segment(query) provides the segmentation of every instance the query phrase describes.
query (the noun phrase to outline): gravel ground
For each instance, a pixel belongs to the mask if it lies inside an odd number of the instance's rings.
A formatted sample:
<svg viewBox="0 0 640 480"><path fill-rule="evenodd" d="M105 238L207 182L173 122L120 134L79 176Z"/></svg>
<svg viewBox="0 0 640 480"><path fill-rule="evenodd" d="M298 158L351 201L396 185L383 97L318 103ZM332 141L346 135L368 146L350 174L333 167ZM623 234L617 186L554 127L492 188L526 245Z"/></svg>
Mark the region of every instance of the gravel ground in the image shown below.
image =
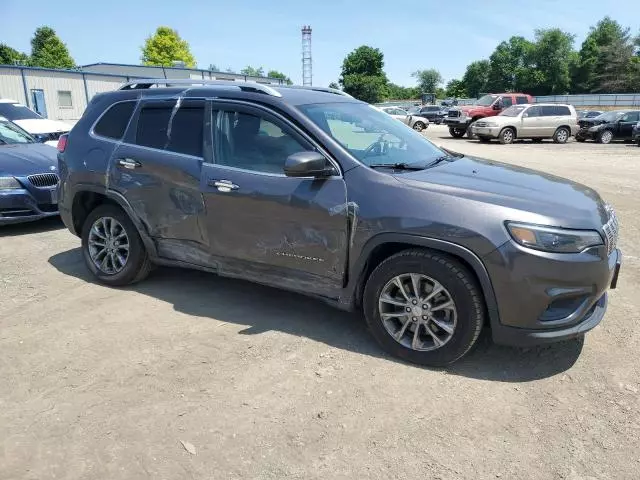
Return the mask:
<svg viewBox="0 0 640 480"><path fill-rule="evenodd" d="M425 134L437 143L460 152L536 168L593 186L617 209L622 227L620 245L625 255L618 289L612 293L605 321L584 339L543 348L517 349L493 346L486 334L466 359L446 370L419 368L385 356L367 333L362 320L301 296L197 272L159 268L147 281L128 289L111 289L93 283L82 262L78 241L57 220L0 229L0 447L0 479L232 479L236 478L553 479L640 479L640 366L640 295L640 149L627 145L523 143L506 146L451 139L444 127L431 126Z"/></svg>

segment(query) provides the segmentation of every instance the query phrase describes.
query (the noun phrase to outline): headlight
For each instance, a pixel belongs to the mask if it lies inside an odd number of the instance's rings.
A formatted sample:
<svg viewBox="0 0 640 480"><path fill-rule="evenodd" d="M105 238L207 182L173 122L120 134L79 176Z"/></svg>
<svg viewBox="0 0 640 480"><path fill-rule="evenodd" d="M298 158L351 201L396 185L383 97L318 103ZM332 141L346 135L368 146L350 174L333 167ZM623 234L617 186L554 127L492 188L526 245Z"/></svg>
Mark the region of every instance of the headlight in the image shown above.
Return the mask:
<svg viewBox="0 0 640 480"><path fill-rule="evenodd" d="M560 253L578 253L590 247L604 244L601 236L597 231L591 230L572 230L516 223L507 223L507 228L513 239L519 244L526 247L547 252Z"/></svg>
<svg viewBox="0 0 640 480"><path fill-rule="evenodd" d="M599 130L602 126L603 125L598 125L591 127L587 130L590 132L595 132Z"/></svg>
<svg viewBox="0 0 640 480"><path fill-rule="evenodd" d="M15 178L11 177L0 177L0 190L17 189L21 189L22 187L21 185Z"/></svg>
<svg viewBox="0 0 640 480"><path fill-rule="evenodd" d="M485 122L485 126L490 127L496 127L499 125L495 122Z"/></svg>

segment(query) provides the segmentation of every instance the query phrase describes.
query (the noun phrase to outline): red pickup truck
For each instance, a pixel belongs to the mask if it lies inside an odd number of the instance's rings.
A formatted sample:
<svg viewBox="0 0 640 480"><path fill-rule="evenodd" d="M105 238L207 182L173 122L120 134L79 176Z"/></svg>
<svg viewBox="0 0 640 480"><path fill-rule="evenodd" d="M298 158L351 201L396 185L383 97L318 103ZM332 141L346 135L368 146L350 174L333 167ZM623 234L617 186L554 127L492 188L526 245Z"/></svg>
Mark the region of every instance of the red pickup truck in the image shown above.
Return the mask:
<svg viewBox="0 0 640 480"><path fill-rule="evenodd" d="M449 131L452 136L458 138L462 137L469 131L468 127L478 119L497 115L503 110L513 105L532 103L532 96L521 93L501 93L499 94L487 94L477 100L471 105L463 106L450 109L442 122L449 127Z"/></svg>

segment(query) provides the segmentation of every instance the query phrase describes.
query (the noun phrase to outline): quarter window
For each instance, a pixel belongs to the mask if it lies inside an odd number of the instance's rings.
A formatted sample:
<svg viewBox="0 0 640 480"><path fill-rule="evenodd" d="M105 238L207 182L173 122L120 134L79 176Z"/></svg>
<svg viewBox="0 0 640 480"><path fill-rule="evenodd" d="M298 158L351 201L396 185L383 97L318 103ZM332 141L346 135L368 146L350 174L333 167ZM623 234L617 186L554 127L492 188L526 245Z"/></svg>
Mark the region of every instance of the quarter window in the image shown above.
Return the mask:
<svg viewBox="0 0 640 480"><path fill-rule="evenodd" d="M130 101L115 104L109 108L96 125L93 131L98 135L118 140L123 137L129 121L135 107L135 102Z"/></svg>
<svg viewBox="0 0 640 480"><path fill-rule="evenodd" d="M287 128L283 128L266 118L257 115L234 111L220 111L214 113L216 120L217 141L216 150L216 163L242 169L260 172L283 174L284 164L289 155L302 151L311 150L311 147L302 143L289 132Z"/></svg>
<svg viewBox="0 0 640 480"><path fill-rule="evenodd" d="M180 153L199 157L203 157L203 139L204 101L198 100L187 100L182 103L175 113L173 102L169 104L152 104L144 106L140 112L135 140L138 145Z"/></svg>

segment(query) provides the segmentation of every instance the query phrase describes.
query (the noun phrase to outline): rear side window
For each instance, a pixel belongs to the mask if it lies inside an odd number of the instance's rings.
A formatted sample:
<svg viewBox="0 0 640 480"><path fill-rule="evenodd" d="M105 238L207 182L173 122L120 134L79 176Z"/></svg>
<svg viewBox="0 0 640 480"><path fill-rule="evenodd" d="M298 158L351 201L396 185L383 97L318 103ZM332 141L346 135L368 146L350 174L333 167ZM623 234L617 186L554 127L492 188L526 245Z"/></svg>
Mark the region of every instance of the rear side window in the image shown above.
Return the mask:
<svg viewBox="0 0 640 480"><path fill-rule="evenodd" d="M563 116L571 116L571 113L569 107L565 106L557 106L555 107L556 111L556 115Z"/></svg>
<svg viewBox="0 0 640 480"><path fill-rule="evenodd" d="M517 96L516 99L516 104L526 104L530 102L526 96Z"/></svg>
<svg viewBox="0 0 640 480"><path fill-rule="evenodd" d="M541 106L542 116L553 116L557 115L555 106Z"/></svg>
<svg viewBox="0 0 640 480"><path fill-rule="evenodd" d="M502 97L502 102L503 108L507 108L513 105L513 101L512 97L508 96L504 96L506 97Z"/></svg>
<svg viewBox="0 0 640 480"><path fill-rule="evenodd" d="M142 146L201 157L203 156L203 135L204 101L185 101L175 113L172 119L173 105L147 105L142 108L138 119L136 143Z"/></svg>
<svg viewBox="0 0 640 480"><path fill-rule="evenodd" d="M135 101L128 101L113 104L101 118L94 128L94 132L98 135L109 138L120 140L124 135L130 118L135 108Z"/></svg>

